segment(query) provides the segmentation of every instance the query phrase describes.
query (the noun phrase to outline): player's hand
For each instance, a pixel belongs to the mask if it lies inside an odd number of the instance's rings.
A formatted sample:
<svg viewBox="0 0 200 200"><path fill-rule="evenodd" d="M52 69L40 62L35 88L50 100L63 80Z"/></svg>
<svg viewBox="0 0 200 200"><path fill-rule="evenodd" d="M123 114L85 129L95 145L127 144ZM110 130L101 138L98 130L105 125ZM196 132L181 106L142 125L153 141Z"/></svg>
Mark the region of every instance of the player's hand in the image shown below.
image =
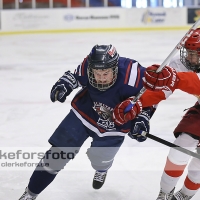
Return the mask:
<svg viewBox="0 0 200 200"><path fill-rule="evenodd" d="M151 109L149 108L144 108L140 114L133 120L132 121L131 130L128 134L129 137L133 139L135 139L139 142L142 142L146 140L147 139L146 134L149 133L150 129L150 124L149 124Z"/></svg>
<svg viewBox="0 0 200 200"><path fill-rule="evenodd" d="M120 125L122 125L127 122L134 119L142 110L142 104L140 100L137 100L135 104L131 109L129 112L125 113L125 111L126 107L130 104L134 97L131 97L117 105L114 109L113 114L113 119L115 123L115 124Z"/></svg>
<svg viewBox="0 0 200 200"><path fill-rule="evenodd" d="M71 93L72 89L68 87L66 89L65 83L62 81L59 82L59 80L52 88L50 96L52 102L58 101L62 103L65 101L67 96Z"/></svg>
<svg viewBox="0 0 200 200"><path fill-rule="evenodd" d="M179 80L177 74L176 70L168 66L165 66L161 72L157 73L156 72L157 68L158 70L159 65L154 65L147 67L144 75L143 82L145 88L152 91L165 90L173 92L175 90Z"/></svg>
<svg viewBox="0 0 200 200"><path fill-rule="evenodd" d="M74 88L78 87L78 85L77 81L71 72L67 71L53 86L51 90L50 97L51 101L53 102L58 101L62 103L65 101L67 96L71 93Z"/></svg>

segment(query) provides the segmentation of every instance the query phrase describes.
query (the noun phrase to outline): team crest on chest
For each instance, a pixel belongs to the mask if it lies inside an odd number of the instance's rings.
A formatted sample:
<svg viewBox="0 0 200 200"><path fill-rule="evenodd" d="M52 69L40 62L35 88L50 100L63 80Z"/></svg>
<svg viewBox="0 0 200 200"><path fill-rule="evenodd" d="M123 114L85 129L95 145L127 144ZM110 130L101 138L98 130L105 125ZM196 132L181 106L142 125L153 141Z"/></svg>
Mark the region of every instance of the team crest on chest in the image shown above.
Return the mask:
<svg viewBox="0 0 200 200"><path fill-rule="evenodd" d="M98 114L100 118L98 120L97 124L107 130L115 130L115 125L113 121L112 120L112 116L113 108L111 108L108 106L102 103L98 102L94 102L94 104L93 108Z"/></svg>

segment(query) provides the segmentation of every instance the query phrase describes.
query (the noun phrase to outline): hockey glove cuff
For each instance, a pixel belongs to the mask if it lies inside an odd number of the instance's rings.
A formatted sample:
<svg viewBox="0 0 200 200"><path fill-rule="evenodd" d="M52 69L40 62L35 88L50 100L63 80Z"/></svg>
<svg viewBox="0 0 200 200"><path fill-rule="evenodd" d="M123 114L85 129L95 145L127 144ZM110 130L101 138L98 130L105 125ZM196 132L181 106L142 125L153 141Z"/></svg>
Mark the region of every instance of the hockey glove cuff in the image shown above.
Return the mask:
<svg viewBox="0 0 200 200"><path fill-rule="evenodd" d="M142 102L141 104L140 100L137 100L135 104L131 109L129 112L125 113L125 111L126 107L130 104L134 97L131 97L117 105L114 109L113 114L113 119L115 123L115 124L120 125L122 125L127 122L134 119L142 110Z"/></svg>
<svg viewBox="0 0 200 200"><path fill-rule="evenodd" d="M146 140L147 139L146 134L149 133L150 129L149 121L150 119L152 109L150 108L144 108L140 114L130 123L132 123L132 127L131 130L128 134L129 137L133 139L135 139L139 142L142 142Z"/></svg>

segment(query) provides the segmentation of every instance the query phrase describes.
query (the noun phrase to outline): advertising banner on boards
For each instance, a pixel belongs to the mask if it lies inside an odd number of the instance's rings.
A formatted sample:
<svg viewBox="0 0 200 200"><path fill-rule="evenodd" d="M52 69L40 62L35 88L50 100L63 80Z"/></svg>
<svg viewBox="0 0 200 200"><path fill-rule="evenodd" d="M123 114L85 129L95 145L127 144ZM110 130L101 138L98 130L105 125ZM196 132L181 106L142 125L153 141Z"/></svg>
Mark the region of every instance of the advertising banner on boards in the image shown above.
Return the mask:
<svg viewBox="0 0 200 200"><path fill-rule="evenodd" d="M200 7L198 8L188 8L187 13L187 22L188 24L192 24L196 22L200 17Z"/></svg>

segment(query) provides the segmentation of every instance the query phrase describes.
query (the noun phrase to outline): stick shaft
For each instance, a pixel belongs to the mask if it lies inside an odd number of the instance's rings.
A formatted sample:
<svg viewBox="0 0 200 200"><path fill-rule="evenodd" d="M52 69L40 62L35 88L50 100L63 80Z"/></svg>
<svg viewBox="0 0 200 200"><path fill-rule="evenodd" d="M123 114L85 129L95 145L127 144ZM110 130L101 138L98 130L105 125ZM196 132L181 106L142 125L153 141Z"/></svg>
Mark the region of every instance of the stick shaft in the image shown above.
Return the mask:
<svg viewBox="0 0 200 200"><path fill-rule="evenodd" d="M154 135L152 135L148 133L147 132L146 136L151 139L158 142L170 147L175 149L186 154L194 157L200 159L200 154L196 153L184 148L174 144L170 142L160 138Z"/></svg>
<svg viewBox="0 0 200 200"><path fill-rule="evenodd" d="M185 43L186 41L191 35L200 24L200 18L199 18L188 31L175 47L163 62L157 70L156 72L158 72L162 71L162 70L171 59L180 49ZM133 106L135 103L142 95L142 94L147 90L143 87L140 91L135 97L132 101Z"/></svg>

